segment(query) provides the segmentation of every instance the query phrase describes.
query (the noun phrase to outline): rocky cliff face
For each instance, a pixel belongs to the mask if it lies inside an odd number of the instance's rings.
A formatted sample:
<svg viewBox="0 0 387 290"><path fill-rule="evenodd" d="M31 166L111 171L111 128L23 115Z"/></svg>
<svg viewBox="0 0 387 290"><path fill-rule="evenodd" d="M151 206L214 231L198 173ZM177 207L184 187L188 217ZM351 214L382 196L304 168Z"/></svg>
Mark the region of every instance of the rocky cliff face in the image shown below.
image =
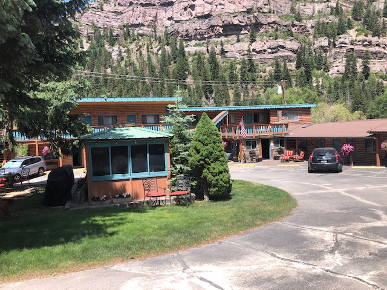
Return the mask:
<svg viewBox="0 0 387 290"><path fill-rule="evenodd" d="M275 39L269 35L277 28L289 31L302 37L309 35L315 49L321 47L328 55L331 66L331 76L343 72L344 58L347 51L354 51L360 58L366 50L370 51L372 57L371 64L372 71L384 73L387 62L387 39L361 36L357 38L355 30L339 37L335 47L330 46L327 38L312 39L312 36L317 14L329 14L330 6L335 6L336 1L328 1L316 3L298 3L295 7L303 17L304 21L286 20L291 12L292 0L112 0L107 3L100 1L90 3L88 10L77 17L82 32L91 31L88 27L95 25L102 28L106 27L115 29L117 35L121 26L130 26L140 35L148 35L155 26L157 33L161 34L166 30L190 42L186 51L191 52L204 49L203 45L197 45L209 39L217 44L223 39L226 57L235 58L245 57L247 53L250 27L254 26L257 33L265 33L270 37L259 37L251 46L253 57L260 63L270 63L276 58L287 58L290 63L294 60L297 50L300 45L298 36L286 39ZM352 1L339 1L345 11L351 11ZM383 8L384 0L378 0L373 4L377 10ZM241 38L241 42L236 41L238 34Z"/></svg>

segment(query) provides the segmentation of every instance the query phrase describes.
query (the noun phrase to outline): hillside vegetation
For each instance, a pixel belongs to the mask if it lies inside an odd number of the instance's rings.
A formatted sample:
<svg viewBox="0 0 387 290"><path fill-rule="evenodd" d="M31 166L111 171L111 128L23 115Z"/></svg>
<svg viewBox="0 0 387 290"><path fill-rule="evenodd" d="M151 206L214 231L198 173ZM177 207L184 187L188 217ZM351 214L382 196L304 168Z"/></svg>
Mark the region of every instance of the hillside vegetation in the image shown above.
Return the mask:
<svg viewBox="0 0 387 290"><path fill-rule="evenodd" d="M105 22L103 28L100 21L90 23L93 19L89 17L87 24L79 18L79 26L84 38L80 45L88 54L87 63L76 73L76 77L89 79L90 87L85 93L88 97L118 97L173 96L179 88L185 103L190 106L213 106L281 104L283 99L277 91L278 85L284 84L286 103L318 103L313 116L315 122L350 120L362 118L378 118L387 117L387 93L385 89L387 77L380 63L384 61L384 42L387 31L386 23L387 9L384 1L325 2L289 1L289 13L283 13L273 10L241 12L232 17L251 16L254 21L244 23L244 30L234 29L226 35L224 26L221 34L205 38L181 32L176 23L162 29L151 22L142 24ZM117 7L106 1L94 3L85 14L98 10L106 18L109 14L106 7ZM324 8L309 14L305 7L317 7L316 4ZM258 48L269 44L275 48L273 53ZM262 16L275 20L262 25ZM224 17L225 14L211 15L211 19Z"/></svg>

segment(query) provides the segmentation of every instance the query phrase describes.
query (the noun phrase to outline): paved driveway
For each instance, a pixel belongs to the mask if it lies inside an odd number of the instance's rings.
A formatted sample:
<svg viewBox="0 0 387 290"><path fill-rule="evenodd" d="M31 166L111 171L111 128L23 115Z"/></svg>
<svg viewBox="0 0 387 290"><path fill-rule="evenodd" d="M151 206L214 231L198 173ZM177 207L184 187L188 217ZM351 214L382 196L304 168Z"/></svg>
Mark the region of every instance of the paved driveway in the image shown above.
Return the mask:
<svg viewBox="0 0 387 290"><path fill-rule="evenodd" d="M97 269L55 277L2 285L0 289L172 289L387 289L387 169L360 169L344 168L344 173L307 174L306 163L301 163L299 167L243 166L230 165L232 177L279 187L293 194L299 204L298 208L287 218L241 235L232 237L213 244L142 261L135 261Z"/></svg>

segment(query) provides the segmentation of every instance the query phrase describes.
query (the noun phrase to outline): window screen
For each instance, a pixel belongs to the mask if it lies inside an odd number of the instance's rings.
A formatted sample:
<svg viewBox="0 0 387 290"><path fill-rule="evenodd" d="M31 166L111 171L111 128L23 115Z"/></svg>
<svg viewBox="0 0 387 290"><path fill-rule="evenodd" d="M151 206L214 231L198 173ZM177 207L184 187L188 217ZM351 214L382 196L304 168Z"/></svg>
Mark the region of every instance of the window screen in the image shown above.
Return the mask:
<svg viewBox="0 0 387 290"><path fill-rule="evenodd" d="M91 148L92 166L92 170L93 176L101 176L110 175L109 148L107 147L93 147L95 148Z"/></svg>
<svg viewBox="0 0 387 290"><path fill-rule="evenodd" d="M141 145L135 145L131 146L131 150L132 168L132 173L135 173L148 172L147 155L147 146L148 145L145 144Z"/></svg>
<svg viewBox="0 0 387 290"><path fill-rule="evenodd" d="M162 144L150 144L149 147L149 160L150 172L155 172L164 171L166 170L165 165L164 145Z"/></svg>
<svg viewBox="0 0 387 290"><path fill-rule="evenodd" d="M112 174L127 174L128 172L128 146L112 146L111 149L111 158Z"/></svg>

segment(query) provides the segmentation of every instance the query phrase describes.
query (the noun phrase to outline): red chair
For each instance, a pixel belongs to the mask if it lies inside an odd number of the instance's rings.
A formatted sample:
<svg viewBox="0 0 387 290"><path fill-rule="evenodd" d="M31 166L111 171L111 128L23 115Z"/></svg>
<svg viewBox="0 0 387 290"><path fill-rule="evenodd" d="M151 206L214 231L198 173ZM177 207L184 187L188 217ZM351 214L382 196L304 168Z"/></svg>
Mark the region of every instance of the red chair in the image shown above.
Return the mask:
<svg viewBox="0 0 387 290"><path fill-rule="evenodd" d="M281 155L280 160L282 162L287 161L291 161L289 160L293 159L293 151L289 150L287 150L286 149L285 154Z"/></svg>
<svg viewBox="0 0 387 290"><path fill-rule="evenodd" d="M301 150L300 155L293 156L293 161L297 162L302 161L304 161L304 151L302 151Z"/></svg>
<svg viewBox="0 0 387 290"><path fill-rule="evenodd" d="M149 179L144 179L142 180L144 192L144 197L143 206L145 203L146 198L148 198L148 205L150 206L153 204L157 205L157 200L160 206L163 196L164 198L164 205L166 205L166 188L158 186L156 178L147 178Z"/></svg>
<svg viewBox="0 0 387 290"><path fill-rule="evenodd" d="M177 177L175 186L171 187L174 189L169 193L170 201L171 203L171 198L172 196L177 197L182 197L186 204L187 207L190 200L191 201L192 200L191 195L190 189L191 187L191 178L182 176L183 177Z"/></svg>

